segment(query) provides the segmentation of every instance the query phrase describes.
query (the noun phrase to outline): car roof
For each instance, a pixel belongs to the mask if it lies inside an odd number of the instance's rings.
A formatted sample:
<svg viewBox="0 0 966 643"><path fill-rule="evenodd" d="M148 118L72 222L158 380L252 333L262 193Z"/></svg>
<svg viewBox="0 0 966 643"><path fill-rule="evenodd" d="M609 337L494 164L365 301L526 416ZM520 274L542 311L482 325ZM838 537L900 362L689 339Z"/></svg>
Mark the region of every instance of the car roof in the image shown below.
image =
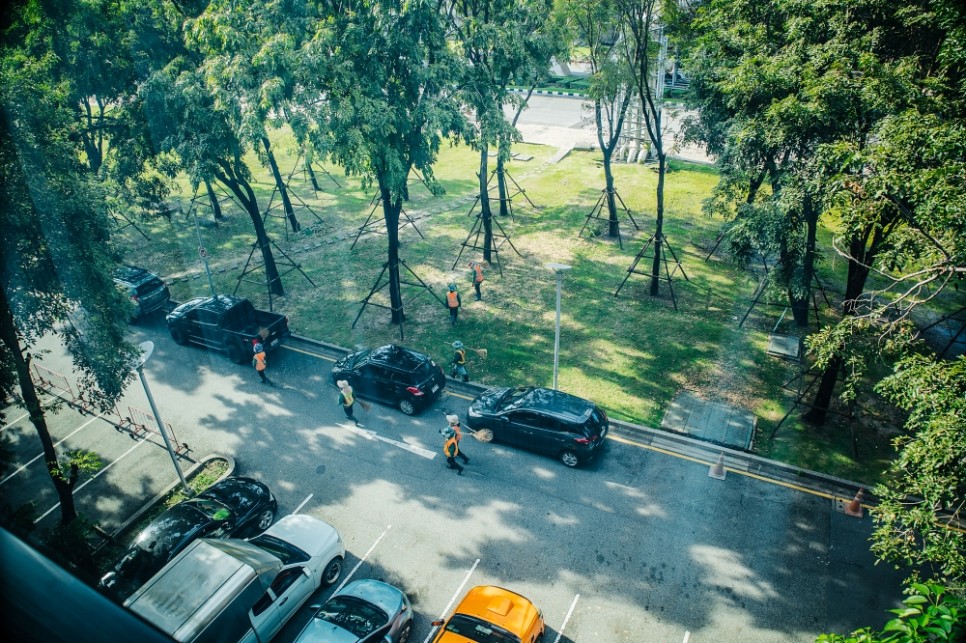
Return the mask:
<svg viewBox="0 0 966 643"><path fill-rule="evenodd" d="M592 402L558 390L549 389L538 387L521 387L510 391L506 399L515 396L520 395L511 405L503 406L502 411L512 410L516 409L537 411L560 418L580 422L589 417L595 406Z"/></svg>
<svg viewBox="0 0 966 643"><path fill-rule="evenodd" d="M239 303L242 299L234 296L219 294L205 301L198 307L217 312L223 313L230 309Z"/></svg>
<svg viewBox="0 0 966 643"><path fill-rule="evenodd" d="M336 595L341 596L350 596L355 597L375 605L391 617L400 610L404 600L402 591L392 585L373 579L361 579L352 582Z"/></svg>
<svg viewBox="0 0 966 643"><path fill-rule="evenodd" d="M395 344L391 344L374 349L369 352L368 359L371 362L380 364L404 371L415 371L430 359L427 355Z"/></svg>
<svg viewBox="0 0 966 643"><path fill-rule="evenodd" d="M145 269L139 267L128 265L123 265L116 268L114 274L114 280L135 286L138 286L154 279L158 279L157 275L150 272Z"/></svg>
<svg viewBox="0 0 966 643"><path fill-rule="evenodd" d="M478 586L471 589L453 612L473 616L482 620L499 626L518 636L524 636L527 632L527 628L538 615L538 610L529 599L509 590L495 586Z"/></svg>

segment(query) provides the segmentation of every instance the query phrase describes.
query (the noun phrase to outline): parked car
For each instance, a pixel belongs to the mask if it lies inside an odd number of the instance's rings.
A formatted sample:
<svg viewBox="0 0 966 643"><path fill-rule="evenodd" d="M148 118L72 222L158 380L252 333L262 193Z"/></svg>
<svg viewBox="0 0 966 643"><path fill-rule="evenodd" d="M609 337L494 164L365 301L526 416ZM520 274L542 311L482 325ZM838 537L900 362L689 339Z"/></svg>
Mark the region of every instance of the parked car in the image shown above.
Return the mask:
<svg viewBox="0 0 966 643"><path fill-rule="evenodd" d="M253 345L256 341L262 344L266 351L271 351L290 335L286 316L277 313L255 309L250 300L226 295L218 295L214 297L198 297L179 305L166 316L167 327L173 340L179 344L193 343L209 348L225 352L230 360L240 364L250 362L253 356Z"/></svg>
<svg viewBox="0 0 966 643"><path fill-rule="evenodd" d="M365 640L375 643L407 643L411 633L413 616L409 599L401 590L377 580L365 579L352 582L333 596L322 606L312 606L316 613L296 639L296 643L354 643Z"/></svg>
<svg viewBox="0 0 966 643"><path fill-rule="evenodd" d="M194 540L201 537L226 538L251 535L264 530L272 524L277 507L277 501L269 489L260 482L245 477L229 477L195 496L170 507L140 532L113 570L102 577L99 585L118 598L123 599L139 587Z"/></svg>
<svg viewBox="0 0 966 643"><path fill-rule="evenodd" d="M448 619L435 621L431 625L442 626L433 643L464 643L468 641L487 643L535 643L543 636L545 629L543 614L526 598L509 590L494 586L476 586L469 591Z"/></svg>
<svg viewBox="0 0 966 643"><path fill-rule="evenodd" d="M428 406L442 394L446 380L442 368L428 355L397 345L387 345L379 348L361 350L347 355L336 362L332 369L331 378L333 385L340 380L347 380L357 396L392 405L397 405L404 414L411 415Z"/></svg>
<svg viewBox="0 0 966 643"><path fill-rule="evenodd" d="M556 390L532 387L498 387L487 390L472 402L467 413L466 426L476 433L476 437L484 442L492 440L555 456L568 467L573 467L595 456L602 448L609 426L606 413L590 401Z"/></svg>
<svg viewBox="0 0 966 643"><path fill-rule="evenodd" d="M114 282L128 293L132 302L132 315L130 321L135 321L163 308L170 301L170 293L166 284L156 275L142 268L128 265L123 265L116 269L113 278Z"/></svg>
<svg viewBox="0 0 966 643"><path fill-rule="evenodd" d="M175 640L196 643L257 643L271 640L320 586L334 583L341 574L345 551L341 537L331 525L319 519L299 514L284 517L261 535L246 541L231 539L200 539L195 541L150 579L125 602L125 606L152 623Z"/></svg>

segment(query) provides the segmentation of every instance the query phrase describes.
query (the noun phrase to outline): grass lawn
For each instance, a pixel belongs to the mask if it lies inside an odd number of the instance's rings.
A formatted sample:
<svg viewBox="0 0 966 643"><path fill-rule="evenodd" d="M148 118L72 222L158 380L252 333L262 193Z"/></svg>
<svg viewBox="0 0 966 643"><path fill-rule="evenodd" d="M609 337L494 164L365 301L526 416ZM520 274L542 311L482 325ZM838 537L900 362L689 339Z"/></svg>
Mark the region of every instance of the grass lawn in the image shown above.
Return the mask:
<svg viewBox="0 0 966 643"><path fill-rule="evenodd" d="M441 298L450 280L458 283L464 303L457 329L451 329L445 308L423 289L403 285L406 318L404 343L448 363L454 339L489 352L485 362L470 352L468 368L473 380L488 384L552 384L556 277L544 264L553 261L573 265L562 285L559 388L594 400L617 418L657 427L673 397L684 388L710 399L741 405L759 417L756 451L768 457L868 483L877 481L891 454L886 411L850 424L835 416L823 429L801 424L797 411L771 436L795 397L781 385L795 377L799 366L765 355L768 336L783 311L780 306L758 306L740 330L737 324L747 309L759 276L729 261L722 249L706 261L723 221L704 216L700 205L718 179L708 167L672 162L666 182L665 234L681 265L672 278L677 311L664 281L658 297L648 295L649 279L633 273L616 298L614 294L654 227L656 171L641 165L616 165L616 189L642 229L637 231L626 216L621 221L624 248L606 236L604 222L592 219L581 237L577 235L600 196L604 178L599 153L577 150L553 165L554 147L520 144L513 151L534 157L528 161L512 160L507 170L537 207L518 194L512 199L513 218L499 221L509 238L499 252L503 276L495 265L488 269L483 302L474 302L466 262L481 258L481 251L463 247L476 217L468 215L474 202L478 154L463 146L445 146L434 171L447 193L436 198L414 178L407 210L424 239L411 226L401 229L401 259ZM349 249L372 208L371 193L333 166L325 166L343 186L320 174L321 192L316 195L300 171L292 175L291 189L306 206L297 215L307 230L287 233L281 216L269 216L266 225L272 239L299 264L317 288L295 271L283 276L286 297L274 299L274 309L287 313L293 332L346 346L399 343L399 328L388 323L388 310L370 307L351 325L386 261L385 235L365 234ZM117 236L129 261L174 279L171 292L177 300L207 293L208 287L198 255L199 233L192 215L190 187L184 182L181 195L171 199L190 214L137 222L151 237L150 243L129 227ZM213 226L209 208L194 209L205 225L199 229L220 291L232 293L255 238L247 214L225 202L230 220ZM285 175L297 164L291 137L284 131L275 134L274 148ZM256 190L265 209L274 192L269 175L252 156L249 166L257 170ZM265 308L268 304L265 287L243 281L237 291ZM822 268L832 281L844 265L825 258ZM777 332L794 333L787 315ZM388 304L384 289L372 300ZM650 261L643 259L637 270L648 271ZM882 406L874 397L861 403Z"/></svg>

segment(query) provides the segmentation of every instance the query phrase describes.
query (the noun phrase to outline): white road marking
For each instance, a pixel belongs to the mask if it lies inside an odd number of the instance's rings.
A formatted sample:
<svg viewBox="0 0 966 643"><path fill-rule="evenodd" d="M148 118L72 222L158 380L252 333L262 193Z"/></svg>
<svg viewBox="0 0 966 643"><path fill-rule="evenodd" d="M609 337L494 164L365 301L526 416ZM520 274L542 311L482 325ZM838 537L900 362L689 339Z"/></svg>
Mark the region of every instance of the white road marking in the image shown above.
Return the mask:
<svg viewBox="0 0 966 643"><path fill-rule="evenodd" d="M313 495L315 495L310 493L302 502L292 513L292 515L294 515L298 514L301 509L308 503L313 496Z"/></svg>
<svg viewBox="0 0 966 643"><path fill-rule="evenodd" d="M337 594L347 583L358 569L366 560L378 544L388 532L391 528L391 525L388 525L382 534L376 540L365 554L337 588L333 594Z"/></svg>
<svg viewBox="0 0 966 643"><path fill-rule="evenodd" d="M29 417L29 413L24 413L24 414L12 421L2 427L1 431L6 429L12 426L25 418Z"/></svg>
<svg viewBox="0 0 966 643"><path fill-rule="evenodd" d="M440 615L438 619L444 619L446 615L449 611L462 591L464 587L480 562L480 558L477 558L471 568L467 573L462 582L452 596L449 602ZM428 643L438 629L438 626L434 626L422 643Z"/></svg>
<svg viewBox="0 0 966 643"><path fill-rule="evenodd" d="M686 631L684 636L683 643L689 643L690 633L689 631Z"/></svg>
<svg viewBox="0 0 966 643"><path fill-rule="evenodd" d="M99 413L95 417L89 420L64 438L53 445L55 448L78 432L85 428L97 419L100 419L103 413ZM28 462L17 469L0 481L0 485L1 485L30 465L39 459L43 458L44 456L43 452Z"/></svg>
<svg viewBox="0 0 966 643"><path fill-rule="evenodd" d="M347 430L363 437L369 440L376 440L384 442L403 449L427 459L432 459L436 457L436 452L424 448L382 436L375 431L346 424L339 424L339 426Z"/></svg>
<svg viewBox="0 0 966 643"><path fill-rule="evenodd" d="M135 449L149 442L148 440L141 440L118 458L110 463L85 482L72 490L72 495L74 495L88 485L118 462L127 456ZM38 523L61 505L62 503L58 502L46 512L34 521L34 525Z"/></svg>
<svg viewBox="0 0 966 643"><path fill-rule="evenodd" d="M559 643L569 620L571 617L577 603L579 599L579 593L575 595L573 600L562 624L559 630L556 638L554 639L554 643Z"/></svg>

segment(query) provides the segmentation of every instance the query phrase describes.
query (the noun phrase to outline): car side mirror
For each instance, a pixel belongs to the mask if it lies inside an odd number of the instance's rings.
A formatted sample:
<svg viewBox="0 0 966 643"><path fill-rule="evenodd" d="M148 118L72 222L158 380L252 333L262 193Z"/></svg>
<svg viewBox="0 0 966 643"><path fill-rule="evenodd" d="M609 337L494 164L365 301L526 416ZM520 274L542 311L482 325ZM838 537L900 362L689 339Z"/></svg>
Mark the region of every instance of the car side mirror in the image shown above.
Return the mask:
<svg viewBox="0 0 966 643"><path fill-rule="evenodd" d="M439 619L439 620L432 621L431 624L432 626L437 627L443 625L445 621L443 619Z"/></svg>

